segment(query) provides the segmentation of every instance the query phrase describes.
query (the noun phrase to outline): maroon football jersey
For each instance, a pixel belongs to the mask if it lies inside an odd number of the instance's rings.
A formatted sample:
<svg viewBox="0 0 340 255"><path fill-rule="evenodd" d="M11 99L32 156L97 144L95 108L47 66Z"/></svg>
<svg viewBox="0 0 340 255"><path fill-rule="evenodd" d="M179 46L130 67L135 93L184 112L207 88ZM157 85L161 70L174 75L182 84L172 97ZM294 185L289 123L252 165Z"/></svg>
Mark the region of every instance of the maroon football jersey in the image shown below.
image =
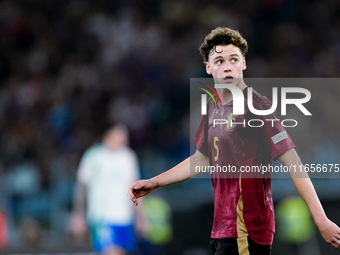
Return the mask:
<svg viewBox="0 0 340 255"><path fill-rule="evenodd" d="M247 103L247 88L243 91L245 98L245 115L233 115L233 101L221 106L220 104L215 105L212 100L208 100L208 114L203 117L194 138L197 149L209 158L210 164L215 171L211 174L214 191L214 219L211 238L234 238L248 236L257 244L268 245L272 244L275 227L274 211L271 190L271 177L269 173L263 174L260 167L270 165L281 154L295 146L280 121L273 121L279 119L276 112L270 115L264 116L255 115L248 110ZM270 109L272 104L266 97L253 90L253 105L255 109L262 110ZM258 166L259 172L245 172L247 166ZM258 119L253 121L248 126L248 120ZM249 126L262 126L263 127L253 127Z"/></svg>

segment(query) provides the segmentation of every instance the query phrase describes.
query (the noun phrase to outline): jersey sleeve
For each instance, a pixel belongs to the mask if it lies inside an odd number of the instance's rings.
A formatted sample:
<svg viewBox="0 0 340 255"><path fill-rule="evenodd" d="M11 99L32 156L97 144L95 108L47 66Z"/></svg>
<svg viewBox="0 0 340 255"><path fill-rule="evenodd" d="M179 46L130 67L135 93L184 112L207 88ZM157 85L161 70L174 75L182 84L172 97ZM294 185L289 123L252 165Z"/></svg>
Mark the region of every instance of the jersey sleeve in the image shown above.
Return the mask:
<svg viewBox="0 0 340 255"><path fill-rule="evenodd" d="M274 113L265 116L253 115L254 119L261 119L264 123L261 129L261 135L264 140L265 145L272 159L275 160L283 153L291 149L296 148L291 138L285 128L282 124L276 111ZM256 95L255 93L253 101L254 108L261 110L270 109L272 104L270 100L266 97L261 95Z"/></svg>
<svg viewBox="0 0 340 255"><path fill-rule="evenodd" d="M203 115L200 123L193 140L196 145L197 149L198 150L203 154L206 156L208 156L208 144L207 135L208 123L207 116L209 115Z"/></svg>

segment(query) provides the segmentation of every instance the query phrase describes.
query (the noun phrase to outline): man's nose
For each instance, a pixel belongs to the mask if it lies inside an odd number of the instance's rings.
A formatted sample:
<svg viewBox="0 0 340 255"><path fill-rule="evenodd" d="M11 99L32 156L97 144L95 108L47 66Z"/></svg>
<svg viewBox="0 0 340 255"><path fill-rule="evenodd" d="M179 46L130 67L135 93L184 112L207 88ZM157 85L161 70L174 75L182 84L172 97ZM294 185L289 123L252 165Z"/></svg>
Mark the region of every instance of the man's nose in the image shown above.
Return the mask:
<svg viewBox="0 0 340 255"><path fill-rule="evenodd" d="M231 70L229 66L228 62L226 62L224 68L224 72L230 72Z"/></svg>

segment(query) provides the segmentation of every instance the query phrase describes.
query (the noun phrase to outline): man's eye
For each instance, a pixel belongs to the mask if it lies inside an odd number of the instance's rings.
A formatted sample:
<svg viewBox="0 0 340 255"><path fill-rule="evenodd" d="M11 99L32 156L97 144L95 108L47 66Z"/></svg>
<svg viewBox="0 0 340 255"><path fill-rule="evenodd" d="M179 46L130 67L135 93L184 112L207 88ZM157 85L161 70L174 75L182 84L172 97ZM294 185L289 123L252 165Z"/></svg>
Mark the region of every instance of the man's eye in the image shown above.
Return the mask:
<svg viewBox="0 0 340 255"><path fill-rule="evenodd" d="M231 59L232 64L233 63L237 63L235 62L239 61L235 58Z"/></svg>
<svg viewBox="0 0 340 255"><path fill-rule="evenodd" d="M222 64L222 60L219 60L215 63L219 65Z"/></svg>

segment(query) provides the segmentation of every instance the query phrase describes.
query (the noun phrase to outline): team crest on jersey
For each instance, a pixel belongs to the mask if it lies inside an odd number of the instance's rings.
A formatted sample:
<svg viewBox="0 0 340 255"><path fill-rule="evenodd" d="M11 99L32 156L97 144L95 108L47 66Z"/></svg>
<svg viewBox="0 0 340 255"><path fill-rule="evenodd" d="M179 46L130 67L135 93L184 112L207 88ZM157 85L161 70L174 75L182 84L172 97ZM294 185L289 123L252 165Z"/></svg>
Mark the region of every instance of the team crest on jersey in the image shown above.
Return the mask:
<svg viewBox="0 0 340 255"><path fill-rule="evenodd" d="M284 131L272 137L271 138L274 144L276 144L283 140L287 139L288 137L288 135L286 131Z"/></svg>

